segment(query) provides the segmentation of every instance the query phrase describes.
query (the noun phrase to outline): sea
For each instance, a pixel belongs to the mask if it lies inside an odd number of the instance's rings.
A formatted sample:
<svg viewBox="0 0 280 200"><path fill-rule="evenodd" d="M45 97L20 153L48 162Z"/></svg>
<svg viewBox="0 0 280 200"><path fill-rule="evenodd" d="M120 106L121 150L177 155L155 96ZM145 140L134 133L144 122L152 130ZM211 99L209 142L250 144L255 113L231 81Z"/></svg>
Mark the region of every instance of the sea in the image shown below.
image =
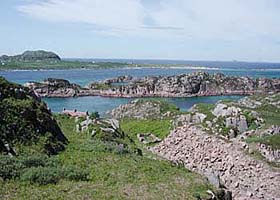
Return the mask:
<svg viewBox="0 0 280 200"><path fill-rule="evenodd" d="M148 60L115 59L114 59L66 59L69 60L75 60L91 62L118 62L138 64L137 67L129 68L94 69L45 70L22 70L0 71L0 76L4 77L8 80L16 83L23 84L29 81L41 81L47 78L60 78L69 80L71 82L84 86L94 81L99 81L123 75L131 75L136 77L153 76L168 76L181 74L185 74L197 71L205 71L211 73L223 73L227 75L238 76L247 76L255 78L265 77L270 78L280 78L280 63L274 63L240 62L234 61L230 62L210 61L200 61ZM44 98L43 100L53 112L61 112L63 108L70 109L76 109L80 111L99 112L101 116L106 116L106 112L123 104L130 102L134 98L120 98L98 97L77 97L73 98ZM237 96L216 96L214 97L199 97L177 98L162 98L167 101L175 104L183 111L187 110L197 103L214 103L223 99L231 99L236 100L243 97ZM141 67L141 64L149 64L149 67ZM160 67L161 63L163 65L168 65L168 67Z"/></svg>

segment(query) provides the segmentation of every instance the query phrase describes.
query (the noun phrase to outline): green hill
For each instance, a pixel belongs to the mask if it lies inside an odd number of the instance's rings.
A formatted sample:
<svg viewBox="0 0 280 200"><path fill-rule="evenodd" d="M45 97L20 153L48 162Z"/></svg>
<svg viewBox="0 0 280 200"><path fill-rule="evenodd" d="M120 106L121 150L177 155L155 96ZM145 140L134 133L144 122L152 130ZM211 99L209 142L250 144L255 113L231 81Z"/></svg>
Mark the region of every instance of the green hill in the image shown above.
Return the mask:
<svg viewBox="0 0 280 200"><path fill-rule="evenodd" d="M8 62L25 61L60 61L61 59L58 55L52 52L50 52L42 50L37 50L39 51L26 51L23 53L19 55L11 56L4 55L0 57L0 61L3 62Z"/></svg>

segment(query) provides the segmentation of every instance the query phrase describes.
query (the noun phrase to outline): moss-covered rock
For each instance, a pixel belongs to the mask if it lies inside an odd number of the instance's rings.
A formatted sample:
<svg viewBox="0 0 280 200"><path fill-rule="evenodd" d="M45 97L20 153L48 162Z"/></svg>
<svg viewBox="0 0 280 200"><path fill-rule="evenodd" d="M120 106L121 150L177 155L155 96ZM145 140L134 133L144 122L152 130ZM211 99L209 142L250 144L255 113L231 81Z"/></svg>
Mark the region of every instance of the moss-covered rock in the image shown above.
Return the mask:
<svg viewBox="0 0 280 200"><path fill-rule="evenodd" d="M62 132L45 103L40 101L35 95L26 88L20 85L9 82L0 76L0 151L14 154L18 150L25 146L33 146L35 151L41 151L48 154L55 154L65 148L65 144L67 144L67 139Z"/></svg>

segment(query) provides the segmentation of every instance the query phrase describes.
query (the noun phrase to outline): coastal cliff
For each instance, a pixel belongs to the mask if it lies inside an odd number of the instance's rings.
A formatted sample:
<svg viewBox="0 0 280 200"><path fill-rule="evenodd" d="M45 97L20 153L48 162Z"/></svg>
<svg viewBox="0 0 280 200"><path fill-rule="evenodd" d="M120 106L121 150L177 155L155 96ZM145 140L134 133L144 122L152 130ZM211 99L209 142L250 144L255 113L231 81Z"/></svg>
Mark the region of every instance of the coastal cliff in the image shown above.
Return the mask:
<svg viewBox="0 0 280 200"><path fill-rule="evenodd" d="M40 83L27 83L26 86L34 90L34 91L38 96L49 97L60 97L83 96L97 96L120 97L180 97L203 96L234 95L243 95L264 94L280 92L280 79L260 78L255 79L250 77L228 76L220 73L214 74L210 74L206 72L194 72L196 73L168 76L150 76L142 78L138 78L122 76L110 79L100 82L93 82L86 87L82 87L76 84L72 84L65 80L50 79ZM63 84L55 84L58 82L63 82Z"/></svg>

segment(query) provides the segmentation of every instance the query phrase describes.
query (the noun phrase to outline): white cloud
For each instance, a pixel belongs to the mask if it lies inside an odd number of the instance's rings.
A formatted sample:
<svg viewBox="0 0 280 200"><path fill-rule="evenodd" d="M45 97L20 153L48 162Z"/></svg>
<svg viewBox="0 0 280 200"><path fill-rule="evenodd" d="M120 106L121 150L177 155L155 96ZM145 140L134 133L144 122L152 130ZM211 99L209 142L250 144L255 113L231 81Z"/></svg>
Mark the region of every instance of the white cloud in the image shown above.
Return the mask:
<svg viewBox="0 0 280 200"><path fill-rule="evenodd" d="M148 3L144 0L45 0L45 1L29 3L18 7L18 10L33 17L55 22L87 23L93 25L93 31L105 34L120 36L127 35L134 35L146 37L167 38L171 38L178 37L188 39L193 38L211 40L224 39L233 41L250 39L257 40L262 37L277 37L280 33L280 16L279 12L280 6L277 0L213 0L209 1L201 0L161 0L155 1L149 0L154 3Z"/></svg>

